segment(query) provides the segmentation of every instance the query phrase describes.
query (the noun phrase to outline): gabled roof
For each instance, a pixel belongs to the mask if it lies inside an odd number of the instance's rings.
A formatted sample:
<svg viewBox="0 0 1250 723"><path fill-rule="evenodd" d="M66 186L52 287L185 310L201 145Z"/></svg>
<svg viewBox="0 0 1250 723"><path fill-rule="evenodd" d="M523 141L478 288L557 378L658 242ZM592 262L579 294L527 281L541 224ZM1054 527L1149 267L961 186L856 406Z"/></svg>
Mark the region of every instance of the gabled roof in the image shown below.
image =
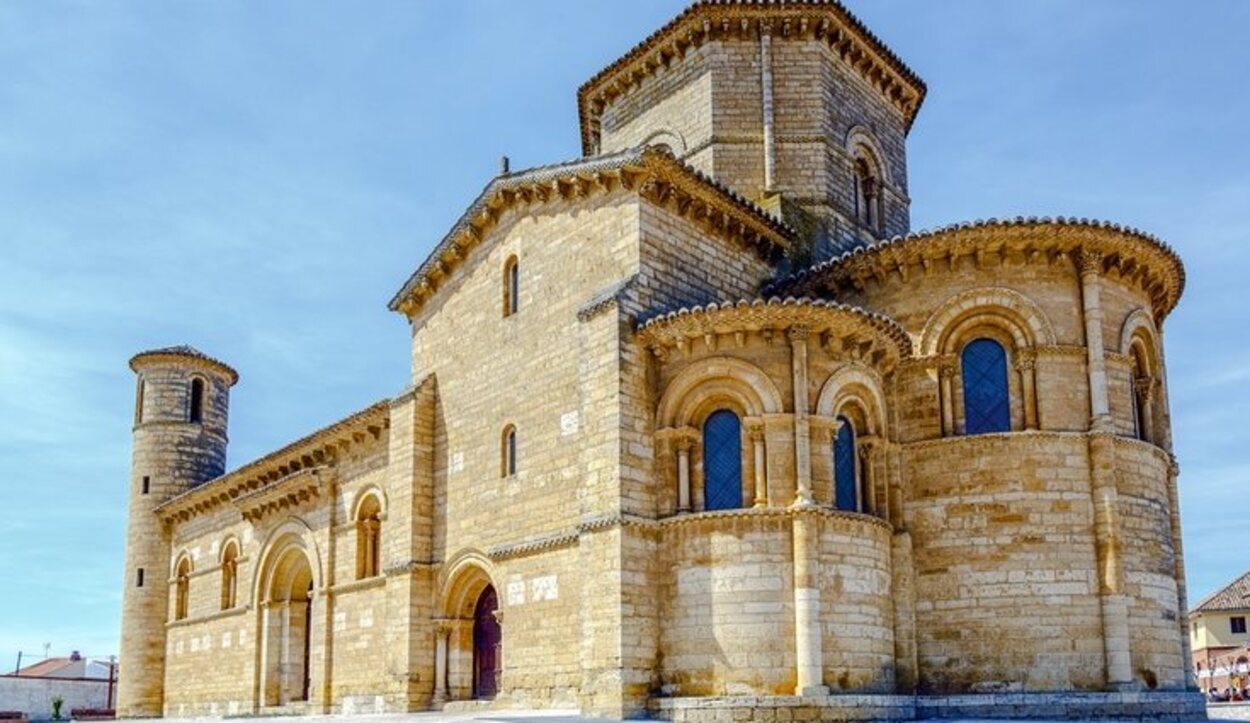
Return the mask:
<svg viewBox="0 0 1250 723"><path fill-rule="evenodd" d="M455 273L473 248L483 241L508 209L523 205L575 201L595 193L624 188L658 204L669 206L679 214L699 219L709 233L734 237L768 260L777 260L797 236L795 231L738 193L675 158L670 151L658 146L642 146L612 154L596 156L494 177L392 299L388 308L411 315L426 301L436 295L445 280Z"/></svg>
<svg viewBox="0 0 1250 723"><path fill-rule="evenodd" d="M724 36L732 36L743 31L743 23L767 21L778 35L806 34L826 42L866 80L875 87L903 113L906 125L909 130L927 93L926 83L857 18L836 0L699 0L582 85L577 91L583 148L585 155L596 153L599 115L612 100L705 42Z"/></svg>
<svg viewBox="0 0 1250 723"><path fill-rule="evenodd" d="M1250 610L1250 572L1247 572L1231 582L1223 588L1213 593L1197 604L1191 612L1194 613Z"/></svg>
<svg viewBox="0 0 1250 723"><path fill-rule="evenodd" d="M187 359L210 366L216 367L230 378L232 385L238 382L238 373L227 364L189 345L178 345L147 350L139 353L130 358L129 367L137 373L142 362L169 358Z"/></svg>

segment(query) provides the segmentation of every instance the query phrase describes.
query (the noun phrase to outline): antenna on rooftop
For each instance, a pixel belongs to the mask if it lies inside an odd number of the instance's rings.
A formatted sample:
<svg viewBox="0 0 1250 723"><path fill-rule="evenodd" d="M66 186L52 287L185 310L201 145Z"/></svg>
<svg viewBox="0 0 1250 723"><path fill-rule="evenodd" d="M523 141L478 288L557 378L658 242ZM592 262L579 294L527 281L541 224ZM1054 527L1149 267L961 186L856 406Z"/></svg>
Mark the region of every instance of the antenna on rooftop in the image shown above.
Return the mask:
<svg viewBox="0 0 1250 723"><path fill-rule="evenodd" d="M500 175L506 175L510 173L510 158L506 155L502 155L500 161Z"/></svg>

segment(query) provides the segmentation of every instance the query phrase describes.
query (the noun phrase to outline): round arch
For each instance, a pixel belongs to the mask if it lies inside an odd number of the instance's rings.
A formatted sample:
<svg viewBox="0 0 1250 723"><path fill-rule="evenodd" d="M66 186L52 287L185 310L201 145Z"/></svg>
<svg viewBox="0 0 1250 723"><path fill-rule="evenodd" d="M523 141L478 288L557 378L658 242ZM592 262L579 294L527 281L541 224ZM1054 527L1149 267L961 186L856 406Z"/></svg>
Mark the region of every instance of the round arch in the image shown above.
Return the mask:
<svg viewBox="0 0 1250 723"><path fill-rule="evenodd" d="M951 297L934 312L922 331L920 349L922 356L953 352L953 347L963 340L964 332L979 326L998 326L1011 335L1017 348L1056 344L1053 327L1043 311L1034 301L1016 291L999 287L968 290Z"/></svg>
<svg viewBox="0 0 1250 723"><path fill-rule="evenodd" d="M885 155L875 137L867 127L862 125L857 125L848 131L845 142L845 149L852 158L856 157L857 147L864 147L872 154L877 170L881 175L881 181L888 185L893 185Z"/></svg>
<svg viewBox="0 0 1250 723"><path fill-rule="evenodd" d="M639 146L667 146L675 157L679 158L685 155L687 151L687 143L682 135L668 128L663 128L655 131L648 135Z"/></svg>
<svg viewBox="0 0 1250 723"><path fill-rule="evenodd" d="M313 538L311 527L303 520L297 517L291 517L273 530L262 545L252 586L252 598L258 606L267 599L266 590L272 589L275 573L281 573L280 567L292 560L287 556L294 551L302 552L307 560L314 589L321 589L323 585L321 558Z"/></svg>
<svg viewBox="0 0 1250 723"><path fill-rule="evenodd" d="M1160 356L1158 345L1158 333L1152 317L1149 312L1142 308L1137 308L1126 317L1121 329L1120 352L1126 355L1130 353L1135 339L1144 337L1150 357L1149 361L1154 365Z"/></svg>
<svg viewBox="0 0 1250 723"><path fill-rule="evenodd" d="M880 378L875 371L858 363L848 363L835 370L823 385L816 404L816 414L828 417L836 417L847 404L857 404L865 413L868 428L861 431L874 435L885 436L886 422L886 406Z"/></svg>
<svg viewBox="0 0 1250 723"><path fill-rule="evenodd" d="M781 413L782 409L781 393L774 381L758 366L745 361L728 357L710 357L693 363L674 378L665 389L657 409L657 428L663 428L689 425L701 409L706 409L710 398L727 399L737 404L746 416Z"/></svg>
<svg viewBox="0 0 1250 723"><path fill-rule="evenodd" d="M370 496L376 498L380 510L379 514L380 520L386 521L388 512L388 500L384 490L376 484L368 484L356 492L352 504L350 508L351 520L355 520L359 519L361 508Z"/></svg>
<svg viewBox="0 0 1250 723"><path fill-rule="evenodd" d="M476 549L462 550L445 566L440 574L439 587L439 608L444 617L467 619L472 618L475 606L482 592L489 586L500 589L495 582L496 575L494 565L484 553Z"/></svg>

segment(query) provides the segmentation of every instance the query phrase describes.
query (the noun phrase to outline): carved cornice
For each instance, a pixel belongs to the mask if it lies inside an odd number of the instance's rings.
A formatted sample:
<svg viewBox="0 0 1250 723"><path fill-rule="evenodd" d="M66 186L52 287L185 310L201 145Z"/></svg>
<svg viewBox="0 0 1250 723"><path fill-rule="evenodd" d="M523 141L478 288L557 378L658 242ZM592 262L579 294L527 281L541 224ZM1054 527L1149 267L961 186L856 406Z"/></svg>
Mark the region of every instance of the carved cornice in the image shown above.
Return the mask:
<svg viewBox="0 0 1250 723"><path fill-rule="evenodd" d="M341 454L378 441L389 426L390 400L383 400L227 474L193 488L160 505L154 512L167 524L187 520L215 509L306 470L332 467Z"/></svg>
<svg viewBox="0 0 1250 723"><path fill-rule="evenodd" d="M411 317L457 272L472 249L485 240L507 212L520 207L570 201L624 189L691 221L707 234L741 244L766 260L776 261L797 237L795 231L734 191L676 159L669 151L656 147L646 147L500 176L492 180L428 257L391 300L389 308Z"/></svg>
<svg viewBox="0 0 1250 723"><path fill-rule="evenodd" d="M144 367L151 363L169 362L193 366L222 375L226 378L231 386L237 383L239 375L231 366L190 346L183 345L143 351L133 356L129 362L130 369L137 373Z"/></svg>
<svg viewBox="0 0 1250 723"><path fill-rule="evenodd" d="M1150 299L1157 318L1161 319L1174 308L1184 290L1185 272L1179 256L1166 243L1137 229L1084 219L1018 217L1010 220L993 219L955 225L879 241L868 247L859 248L765 286L765 294L835 294L848 288L858 291L894 278L905 282L914 274L923 275L953 270L962 259L971 259L979 266L1008 259L1024 263L1051 265L1066 264L1076 272L1077 261L1096 254L1101 276L1141 289Z"/></svg>
<svg viewBox="0 0 1250 723"><path fill-rule="evenodd" d="M903 328L887 316L831 301L807 299L773 299L721 303L682 309L653 317L641 323L637 330L637 341L663 359L672 347L685 355L694 339L711 340L708 348L717 348L719 337L732 337L735 345L741 346L746 333L774 334L784 330L793 337L796 333L818 337L823 348L831 355L869 362L882 369L892 369L911 355L911 341Z"/></svg>
<svg viewBox="0 0 1250 723"><path fill-rule="evenodd" d="M272 513L296 509L304 505L317 502L326 493L327 477L321 474L328 467L318 467L299 471L276 482L239 496L233 500L233 504L240 512L245 520L255 522Z"/></svg>
<svg viewBox="0 0 1250 723"><path fill-rule="evenodd" d="M655 74L685 60L686 56L708 42L741 40L756 42L761 33L768 33L775 41L803 40L823 43L899 111L909 129L928 90L923 81L842 5L834 0L808 0L802 3L773 0L704 0L696 3L582 85L577 92L584 155L592 155L598 151L601 115L613 102L645 85Z"/></svg>

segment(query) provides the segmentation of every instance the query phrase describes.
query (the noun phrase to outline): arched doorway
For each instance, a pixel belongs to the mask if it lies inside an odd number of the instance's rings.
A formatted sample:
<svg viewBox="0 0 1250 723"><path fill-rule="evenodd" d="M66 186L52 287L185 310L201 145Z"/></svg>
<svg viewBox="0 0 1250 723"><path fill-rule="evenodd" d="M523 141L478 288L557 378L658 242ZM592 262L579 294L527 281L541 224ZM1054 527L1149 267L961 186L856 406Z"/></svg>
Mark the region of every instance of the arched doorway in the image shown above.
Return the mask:
<svg viewBox="0 0 1250 723"><path fill-rule="evenodd" d="M473 634L473 699L490 699L495 697L498 692L501 662L501 628L496 616L498 609L498 598L493 585L487 585L478 598L474 611Z"/></svg>
<svg viewBox="0 0 1250 723"><path fill-rule="evenodd" d="M264 706L281 706L309 700L311 688L311 646L313 611L313 578L311 565L304 550L291 544L273 557L262 590L262 627L260 639L263 645L262 688Z"/></svg>

